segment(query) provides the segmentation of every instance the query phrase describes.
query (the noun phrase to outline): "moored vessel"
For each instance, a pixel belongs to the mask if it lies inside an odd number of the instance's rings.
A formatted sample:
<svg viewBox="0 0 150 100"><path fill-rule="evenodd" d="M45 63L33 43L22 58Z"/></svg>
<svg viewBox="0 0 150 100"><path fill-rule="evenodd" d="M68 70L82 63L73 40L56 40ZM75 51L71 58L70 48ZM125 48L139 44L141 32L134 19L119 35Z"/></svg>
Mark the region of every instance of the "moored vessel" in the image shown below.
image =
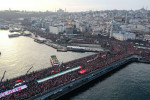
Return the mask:
<svg viewBox="0 0 150 100"><path fill-rule="evenodd" d="M57 66L61 65L61 61L60 63L59 61L56 56L57 55L52 55L50 59L50 61L52 65L53 66Z"/></svg>
<svg viewBox="0 0 150 100"><path fill-rule="evenodd" d="M19 34L9 34L8 36L9 38L14 37L19 37L21 35Z"/></svg>

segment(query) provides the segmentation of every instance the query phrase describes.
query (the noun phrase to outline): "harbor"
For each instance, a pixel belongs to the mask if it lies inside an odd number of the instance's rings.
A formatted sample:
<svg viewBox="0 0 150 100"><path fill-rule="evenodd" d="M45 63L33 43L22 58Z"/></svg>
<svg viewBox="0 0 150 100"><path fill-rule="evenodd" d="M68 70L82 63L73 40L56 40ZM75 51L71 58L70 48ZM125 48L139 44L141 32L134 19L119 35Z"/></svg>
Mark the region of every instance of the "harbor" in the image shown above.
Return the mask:
<svg viewBox="0 0 150 100"><path fill-rule="evenodd" d="M98 46L90 46L90 44L81 44L83 45L79 44L67 45L63 46L65 45L61 45L57 43L52 42L50 39L46 39L39 36L38 37L34 37L36 36L32 33L32 35L30 37L34 39L34 41L38 43L47 45L57 50L57 51L64 52L70 51L77 52L97 52L95 53L99 52L103 52L104 50L100 45Z"/></svg>

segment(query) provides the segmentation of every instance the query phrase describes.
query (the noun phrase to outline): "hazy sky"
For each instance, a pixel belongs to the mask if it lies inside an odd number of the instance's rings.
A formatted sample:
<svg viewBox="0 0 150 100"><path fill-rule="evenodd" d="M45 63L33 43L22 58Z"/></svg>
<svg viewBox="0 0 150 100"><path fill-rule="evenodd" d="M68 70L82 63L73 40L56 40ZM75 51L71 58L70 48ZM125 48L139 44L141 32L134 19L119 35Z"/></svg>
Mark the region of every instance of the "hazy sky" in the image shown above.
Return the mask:
<svg viewBox="0 0 150 100"><path fill-rule="evenodd" d="M39 11L44 11L48 10L51 11L55 11L55 9L59 9L60 8L65 9L65 7L67 11L79 11L96 10L103 10L120 9L125 9L129 10L132 9L134 10L139 9L143 7L150 9L150 0L0 0L0 10L8 10L10 7L13 10L22 10Z"/></svg>

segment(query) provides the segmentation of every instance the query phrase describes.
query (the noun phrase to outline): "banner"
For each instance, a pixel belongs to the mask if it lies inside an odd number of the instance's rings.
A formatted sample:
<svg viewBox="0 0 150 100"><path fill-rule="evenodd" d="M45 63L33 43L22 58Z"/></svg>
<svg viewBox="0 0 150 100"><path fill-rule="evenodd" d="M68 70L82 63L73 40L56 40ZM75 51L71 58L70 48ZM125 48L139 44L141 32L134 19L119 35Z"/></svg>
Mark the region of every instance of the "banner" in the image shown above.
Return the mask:
<svg viewBox="0 0 150 100"><path fill-rule="evenodd" d="M0 98L4 97L8 95L16 92L24 89L27 88L27 85L22 85L24 86L20 86L15 88L11 90L6 91L2 93L0 93Z"/></svg>
<svg viewBox="0 0 150 100"><path fill-rule="evenodd" d="M68 73L82 68L83 67L79 66L65 71L63 71L61 72L50 76L42 79L37 80L38 84L39 83L46 81L50 79L52 79L59 76L63 75Z"/></svg>

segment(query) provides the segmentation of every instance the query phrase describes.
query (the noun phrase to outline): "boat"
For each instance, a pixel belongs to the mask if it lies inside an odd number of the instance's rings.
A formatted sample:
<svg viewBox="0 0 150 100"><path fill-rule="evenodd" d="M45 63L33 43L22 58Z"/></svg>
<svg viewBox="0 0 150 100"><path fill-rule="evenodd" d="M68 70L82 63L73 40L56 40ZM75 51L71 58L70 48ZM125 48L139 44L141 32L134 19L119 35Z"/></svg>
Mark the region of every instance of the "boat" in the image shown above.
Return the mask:
<svg viewBox="0 0 150 100"><path fill-rule="evenodd" d="M27 33L23 34L23 36L31 36L31 34L30 33Z"/></svg>
<svg viewBox="0 0 150 100"><path fill-rule="evenodd" d="M9 32L14 32L14 30L15 29L11 28L10 27Z"/></svg>
<svg viewBox="0 0 150 100"><path fill-rule="evenodd" d="M57 51L63 52L67 52L67 48L63 47L61 48L57 48Z"/></svg>
<svg viewBox="0 0 150 100"><path fill-rule="evenodd" d="M9 38L14 37L19 37L21 35L19 34L9 34L8 36Z"/></svg>
<svg viewBox="0 0 150 100"><path fill-rule="evenodd" d="M59 61L56 56L57 55L52 55L50 59L50 61L52 65L53 66L57 66L61 65L61 61L60 63Z"/></svg>
<svg viewBox="0 0 150 100"><path fill-rule="evenodd" d="M3 30L8 30L10 28L6 25L2 26L0 26L0 29Z"/></svg>
<svg viewBox="0 0 150 100"><path fill-rule="evenodd" d="M45 43L46 41L46 39L42 38L37 38L39 39L34 39L35 42L40 43Z"/></svg>

